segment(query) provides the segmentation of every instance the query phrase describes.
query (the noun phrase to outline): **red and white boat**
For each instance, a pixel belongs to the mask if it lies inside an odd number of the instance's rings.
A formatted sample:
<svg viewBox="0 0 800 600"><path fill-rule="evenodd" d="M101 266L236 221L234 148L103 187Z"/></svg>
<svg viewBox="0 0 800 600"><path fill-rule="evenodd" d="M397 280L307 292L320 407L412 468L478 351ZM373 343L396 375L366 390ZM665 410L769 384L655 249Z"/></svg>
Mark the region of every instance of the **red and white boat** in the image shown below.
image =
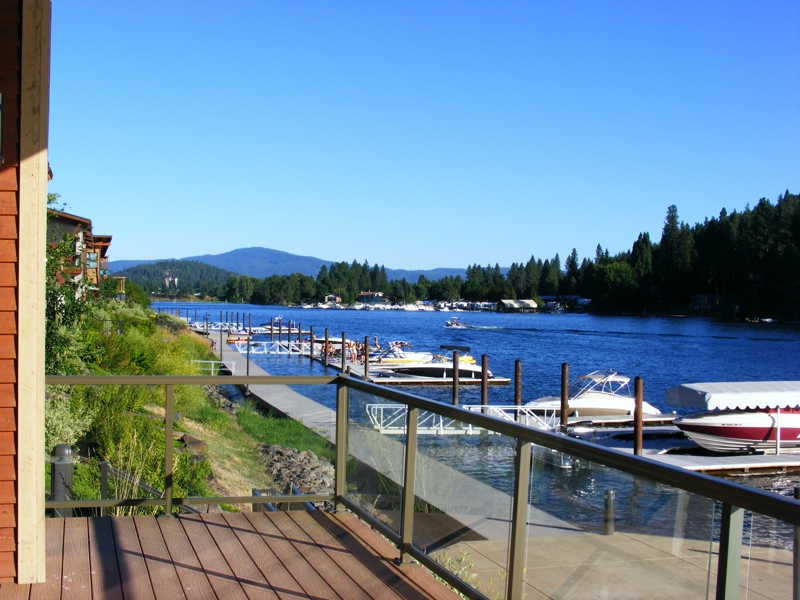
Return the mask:
<svg viewBox="0 0 800 600"><path fill-rule="evenodd" d="M716 452L768 452L797 451L800 447L800 381L779 381L775 382L730 382L686 384L669 389L666 398L667 404L678 407L706 409L675 420L674 424L700 446Z"/></svg>

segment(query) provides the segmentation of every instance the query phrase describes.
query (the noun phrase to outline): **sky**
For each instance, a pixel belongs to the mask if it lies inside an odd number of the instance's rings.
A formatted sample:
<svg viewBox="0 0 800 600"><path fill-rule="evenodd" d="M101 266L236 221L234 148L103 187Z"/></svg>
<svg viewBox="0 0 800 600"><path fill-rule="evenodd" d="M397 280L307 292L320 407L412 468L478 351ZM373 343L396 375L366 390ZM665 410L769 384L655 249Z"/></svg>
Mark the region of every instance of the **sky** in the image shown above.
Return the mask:
<svg viewBox="0 0 800 600"><path fill-rule="evenodd" d="M356 261L408 269L520 263L536 258L566 257L575 247L580 257L594 257L598 243L612 254L628 250L642 231L659 241L668 205L676 204L681 219L691 224L768 198L774 203L785 190L800 193L800 1L555 2L456 1L350 2L63 1L53 2L49 160L54 174L48 191L60 194L68 212L92 218L95 233L112 235L111 260L177 258L258 246L335 261Z"/></svg>

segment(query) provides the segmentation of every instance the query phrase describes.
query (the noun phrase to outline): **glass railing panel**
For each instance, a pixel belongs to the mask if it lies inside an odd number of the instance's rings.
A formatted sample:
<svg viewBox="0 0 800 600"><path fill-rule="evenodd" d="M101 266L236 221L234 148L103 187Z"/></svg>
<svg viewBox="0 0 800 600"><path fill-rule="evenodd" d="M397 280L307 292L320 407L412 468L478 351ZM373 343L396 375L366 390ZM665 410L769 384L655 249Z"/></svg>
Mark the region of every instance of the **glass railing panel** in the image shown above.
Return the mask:
<svg viewBox="0 0 800 600"><path fill-rule="evenodd" d="M793 553L794 527L784 522L759 514L746 511L743 518L742 545L739 579L739 598L768 598L776 600L791 600L793 596Z"/></svg>
<svg viewBox="0 0 800 600"><path fill-rule="evenodd" d="M524 577L527 597L571 598L600 597L650 598L659 597L714 598L716 572L719 510L709 499L606 467L601 464L578 459L540 446L534 447L528 512L526 565Z"/></svg>
<svg viewBox="0 0 800 600"><path fill-rule="evenodd" d="M378 396L351 389L349 393L348 457L345 496L392 530L399 534L402 500L407 409L405 404L389 401Z"/></svg>
<svg viewBox="0 0 800 600"><path fill-rule="evenodd" d="M490 431L471 429L459 422L441 424L437 415L420 411L416 460L414 522L412 544L459 578L490 598L503 597L507 579L516 440Z"/></svg>

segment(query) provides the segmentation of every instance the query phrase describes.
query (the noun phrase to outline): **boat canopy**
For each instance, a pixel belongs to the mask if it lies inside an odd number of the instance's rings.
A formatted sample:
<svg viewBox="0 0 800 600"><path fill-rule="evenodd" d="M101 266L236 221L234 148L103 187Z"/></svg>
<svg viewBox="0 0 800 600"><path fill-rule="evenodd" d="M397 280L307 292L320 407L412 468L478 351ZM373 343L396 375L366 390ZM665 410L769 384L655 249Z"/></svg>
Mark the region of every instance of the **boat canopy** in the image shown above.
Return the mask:
<svg viewBox="0 0 800 600"><path fill-rule="evenodd" d="M629 383L630 379L629 377L617 374L611 371L596 371L587 375L583 375L578 377L579 380L591 380L595 382L602 382L600 381L613 382L623 384Z"/></svg>
<svg viewBox="0 0 800 600"><path fill-rule="evenodd" d="M700 410L732 409L756 409L800 407L800 381L769 381L765 382L729 382L685 384L668 389L666 393L666 405Z"/></svg>

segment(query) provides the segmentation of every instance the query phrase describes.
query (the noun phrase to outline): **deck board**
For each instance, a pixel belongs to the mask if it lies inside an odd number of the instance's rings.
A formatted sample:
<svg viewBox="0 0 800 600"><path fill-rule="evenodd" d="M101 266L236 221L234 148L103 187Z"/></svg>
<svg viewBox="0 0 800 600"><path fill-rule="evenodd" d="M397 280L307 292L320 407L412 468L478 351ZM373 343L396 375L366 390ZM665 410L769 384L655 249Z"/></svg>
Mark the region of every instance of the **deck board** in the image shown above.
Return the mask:
<svg viewBox="0 0 800 600"><path fill-rule="evenodd" d="M219 598L235 600L247 600L247 596L222 555L202 520L192 517L186 517L181 519L184 530L216 594Z"/></svg>
<svg viewBox="0 0 800 600"><path fill-rule="evenodd" d="M271 600L279 600L277 596L261 572L251 559L248 553L220 513L203 515L202 519L215 542L249 599L254 600L258 598L267 598Z"/></svg>
<svg viewBox="0 0 800 600"><path fill-rule="evenodd" d="M109 517L88 519L88 525L90 560L93 598L102 598L106 600L123 600L119 569L117 562L111 521Z"/></svg>
<svg viewBox="0 0 800 600"><path fill-rule="evenodd" d="M0 584L0 600L29 600L31 585L18 585L11 583Z"/></svg>
<svg viewBox="0 0 800 600"><path fill-rule="evenodd" d="M183 592L189 600L213 600L216 596L187 537L179 519L158 519L157 523L164 539L170 556L182 585Z"/></svg>
<svg viewBox="0 0 800 600"><path fill-rule="evenodd" d="M46 582L42 584L31 586L30 600L58 600L61 595L61 583L64 523L67 519L46 519Z"/></svg>
<svg viewBox="0 0 800 600"><path fill-rule="evenodd" d="M61 596L62 600L83 599L91 599L91 580L89 559L88 520L84 517L81 518L69 518L65 520L64 529L63 561L62 570L62 587Z"/></svg>
<svg viewBox="0 0 800 600"><path fill-rule="evenodd" d="M223 517L260 571L277 595L282 600L295 600L308 597L302 587L280 561L243 514L223 513Z"/></svg>
<svg viewBox="0 0 800 600"><path fill-rule="evenodd" d="M190 600L253 600L263 598L279 600L363 600L454 600L458 597L418 566L392 564L398 551L375 534L385 544L380 553L373 548L375 540L364 542L370 529L362 521L345 522L324 512L296 513L224 513L158 518L150 516L47 519L47 583L28 585L0 584L0 600L49 600L72 598L93 598L100 600L186 598Z"/></svg>
<svg viewBox="0 0 800 600"><path fill-rule="evenodd" d="M111 520L123 593L126 598L134 598L146 600L156 600L152 588L133 519L129 517L112 517Z"/></svg>
<svg viewBox="0 0 800 600"><path fill-rule="evenodd" d="M273 524L271 516L277 513L271 513L269 518L265 515L269 513L244 513L244 515L289 572L295 574L302 574L298 581L309 597L336 600L341 599L327 583L309 564L303 556L282 534Z"/></svg>
<svg viewBox="0 0 800 600"><path fill-rule="evenodd" d="M275 515L273 521L275 525L281 532L298 550L315 569L336 592L340 596L348 600L369 600L369 595L319 547L302 531L286 512L282 512Z"/></svg>
<svg viewBox="0 0 800 600"><path fill-rule="evenodd" d="M185 598L180 581L167 549L159 527L155 519L142 516L133 517L155 598L159 600L167 600Z"/></svg>

